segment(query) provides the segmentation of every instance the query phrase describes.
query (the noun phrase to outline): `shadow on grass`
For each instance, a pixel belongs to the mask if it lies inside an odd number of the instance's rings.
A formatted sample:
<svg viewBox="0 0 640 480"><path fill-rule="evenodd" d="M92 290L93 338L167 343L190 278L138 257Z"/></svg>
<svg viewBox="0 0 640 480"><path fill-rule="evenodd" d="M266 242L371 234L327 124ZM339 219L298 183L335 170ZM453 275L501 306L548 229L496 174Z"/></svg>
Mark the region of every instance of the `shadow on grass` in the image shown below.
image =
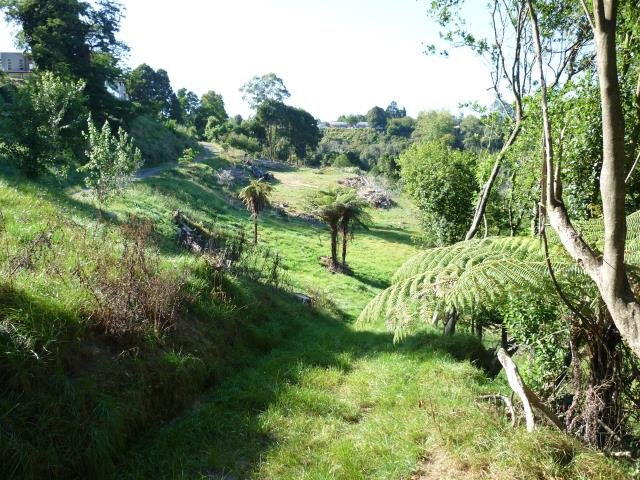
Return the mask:
<svg viewBox="0 0 640 480"><path fill-rule="evenodd" d="M400 345L394 345L392 333L365 331L355 331L345 323L325 314L297 305L294 297L281 293L273 294L263 309L268 320L253 333L259 336L267 335L275 346L262 356L256 356L245 366L232 374L202 397L196 406L164 427L153 430L137 440L127 460L119 469L120 478L247 478L257 470L261 457L276 443L269 429L261 420L262 413L287 401L287 395L302 381L301 376L308 367L337 370L347 374L359 358L371 358L392 352L422 361L446 356L461 360L473 360L483 351L483 347L475 338L463 335L446 338L437 333L425 332L413 335ZM320 416L332 416L346 423L357 421L353 416L344 415L321 402L307 401L303 407ZM275 337L292 327L295 334L285 339Z"/></svg>
<svg viewBox="0 0 640 480"><path fill-rule="evenodd" d="M353 271L348 275L362 283L371 287L383 290L389 287L390 285L389 281L384 281L377 279L368 277L356 271Z"/></svg>
<svg viewBox="0 0 640 480"><path fill-rule="evenodd" d="M368 231L363 231L361 234L373 236L389 242L404 244L409 245L413 244L412 238L411 234L401 229L392 228L388 228L370 227Z"/></svg>

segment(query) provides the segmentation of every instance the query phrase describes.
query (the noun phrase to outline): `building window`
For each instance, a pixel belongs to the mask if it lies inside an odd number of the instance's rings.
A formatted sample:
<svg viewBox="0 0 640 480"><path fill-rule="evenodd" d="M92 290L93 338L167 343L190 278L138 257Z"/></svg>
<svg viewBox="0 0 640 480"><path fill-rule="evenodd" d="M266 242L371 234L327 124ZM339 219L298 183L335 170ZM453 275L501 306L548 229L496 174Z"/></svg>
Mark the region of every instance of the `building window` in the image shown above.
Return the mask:
<svg viewBox="0 0 640 480"><path fill-rule="evenodd" d="M8 71L12 71L12 64L11 59L7 59L7 69Z"/></svg>

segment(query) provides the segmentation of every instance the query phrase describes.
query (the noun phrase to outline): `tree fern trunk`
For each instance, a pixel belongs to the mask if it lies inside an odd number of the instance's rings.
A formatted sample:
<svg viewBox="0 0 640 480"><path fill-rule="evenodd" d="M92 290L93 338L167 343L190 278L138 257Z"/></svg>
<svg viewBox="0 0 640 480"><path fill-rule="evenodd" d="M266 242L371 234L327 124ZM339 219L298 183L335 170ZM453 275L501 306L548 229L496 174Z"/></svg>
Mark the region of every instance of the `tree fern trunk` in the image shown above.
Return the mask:
<svg viewBox="0 0 640 480"><path fill-rule="evenodd" d="M258 220L257 215L254 215L254 245L257 245L258 239Z"/></svg>
<svg viewBox="0 0 640 480"><path fill-rule="evenodd" d="M332 227L331 230L331 255L332 265L333 267L337 267L338 263L337 256L337 243L338 231L337 227Z"/></svg>
<svg viewBox="0 0 640 480"><path fill-rule="evenodd" d="M348 234L348 225L343 223L342 228L342 265L345 269L346 267L346 256L347 252Z"/></svg>
<svg viewBox="0 0 640 480"><path fill-rule="evenodd" d="M451 336L455 334L456 325L458 320L458 314L457 310L453 309L448 314L448 318L444 328L444 336Z"/></svg>

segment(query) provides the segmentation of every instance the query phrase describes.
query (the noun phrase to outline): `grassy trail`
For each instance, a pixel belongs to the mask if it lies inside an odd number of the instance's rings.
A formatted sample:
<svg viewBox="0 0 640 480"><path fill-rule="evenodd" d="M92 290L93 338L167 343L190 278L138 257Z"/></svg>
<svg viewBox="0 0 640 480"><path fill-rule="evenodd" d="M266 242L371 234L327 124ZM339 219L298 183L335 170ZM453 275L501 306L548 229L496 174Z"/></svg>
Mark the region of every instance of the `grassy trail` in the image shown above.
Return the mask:
<svg viewBox="0 0 640 480"><path fill-rule="evenodd" d="M622 478L617 470L560 435L545 431L535 435L520 437L501 416L476 401L480 395L505 389L502 381L491 382L468 361L481 348L475 339L461 335L449 340L434 332L423 332L396 346L382 325L359 326L352 323L361 309L388 281L394 270L415 251L409 240L418 218L410 204L401 198L396 209L374 212L375 227L358 237L347 256L354 276L331 275L318 264L318 256L326 255L330 244L324 228L267 214L260 224L260 240L281 253L291 284L305 292L321 292L335 303L335 312L317 312L312 321L299 321L294 334L264 356L260 356L199 399L185 414L141 437L120 470L118 478L303 479L586 478ZM289 209L303 210L305 197L313 190L330 186L346 175L342 172L304 169L277 173L274 203L286 204ZM232 225L243 212L220 203L216 216ZM190 168L207 170L207 164Z"/></svg>
<svg viewBox="0 0 640 480"><path fill-rule="evenodd" d="M250 230L251 222L235 191L220 187L215 170L230 165L228 155L218 155L141 179L110 205L109 224L96 223L96 207L77 185L65 191L6 174L0 180L0 195L5 231L1 247L9 251L28 244L41 232L59 225L51 255L42 256L41 263L62 259L51 271L36 268L20 272L0 295L0 342L19 354L0 367L0 384L12 389L0 397L0 450L7 463L0 463L0 478L324 479L443 479L448 478L627 479L613 463L560 434L543 429L529 436L514 428L493 407L477 402L480 395L506 391L503 380L490 381L470 363L482 346L473 338L461 334L448 339L433 331L421 331L397 346L383 325L355 325L357 314L376 293L385 288L397 267L416 251L410 237L418 227L416 210L402 197L394 209L374 211L371 230L358 233L346 256L354 275L332 275L317 260L330 252L328 231L320 225L279 215L274 209L260 217L260 244L280 253L289 290L281 292L240 277L227 277L229 300L206 288L198 258L177 246L171 212L177 210L220 231ZM192 290L203 294L171 335L159 341L151 339L137 349L124 351L94 331L86 316L87 296L68 272L96 256L91 237L103 238L106 251L118 248L122 225L131 214L152 221L161 268L188 279ZM273 202L303 212L307 196L316 189L329 187L348 174L340 170L301 169L277 171ZM322 307L309 309L294 299L297 291L325 300Z"/></svg>

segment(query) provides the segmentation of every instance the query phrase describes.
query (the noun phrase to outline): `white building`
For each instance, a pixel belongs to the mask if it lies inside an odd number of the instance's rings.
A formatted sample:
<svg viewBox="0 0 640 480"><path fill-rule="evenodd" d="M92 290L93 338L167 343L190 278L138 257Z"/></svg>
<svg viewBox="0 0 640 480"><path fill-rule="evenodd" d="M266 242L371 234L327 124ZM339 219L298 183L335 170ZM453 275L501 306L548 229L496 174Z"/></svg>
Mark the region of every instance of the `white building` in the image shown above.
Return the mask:
<svg viewBox="0 0 640 480"><path fill-rule="evenodd" d="M0 70L6 73L10 76L17 77L22 77L27 75L33 70L33 65L29 58L22 53L16 52L0 52Z"/></svg>

